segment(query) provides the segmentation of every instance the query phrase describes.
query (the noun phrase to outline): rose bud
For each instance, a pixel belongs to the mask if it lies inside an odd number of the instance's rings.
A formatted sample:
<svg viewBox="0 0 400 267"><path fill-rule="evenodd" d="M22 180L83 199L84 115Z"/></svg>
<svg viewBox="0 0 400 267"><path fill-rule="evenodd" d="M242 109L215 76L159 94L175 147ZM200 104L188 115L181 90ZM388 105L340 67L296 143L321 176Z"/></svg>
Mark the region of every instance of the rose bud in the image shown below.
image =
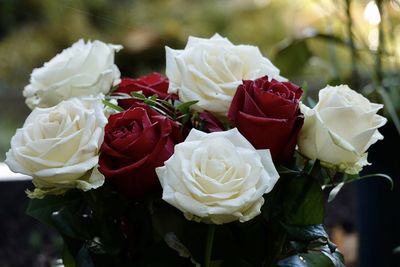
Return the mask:
<svg viewBox="0 0 400 267"><path fill-rule="evenodd" d="M141 92L144 96L149 97L153 95L157 95L161 99L177 99L177 95L172 95L167 93L169 85L168 79L164 76L158 73L153 73L148 75L140 77L136 79L127 78L123 78L117 89L113 93L114 95L120 93L125 93L130 95L132 91L133 92ZM120 99L118 102L122 108L127 109L131 107L134 103L139 101L132 99Z"/></svg>

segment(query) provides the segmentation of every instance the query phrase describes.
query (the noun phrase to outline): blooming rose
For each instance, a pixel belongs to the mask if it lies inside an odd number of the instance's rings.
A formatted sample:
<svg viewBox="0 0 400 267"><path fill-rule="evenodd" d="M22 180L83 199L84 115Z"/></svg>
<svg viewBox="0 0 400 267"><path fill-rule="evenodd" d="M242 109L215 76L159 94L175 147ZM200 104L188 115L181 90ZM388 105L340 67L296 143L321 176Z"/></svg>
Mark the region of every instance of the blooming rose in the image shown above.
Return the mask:
<svg viewBox="0 0 400 267"><path fill-rule="evenodd" d="M383 105L372 103L360 94L352 90L346 85L342 85L333 87L329 86L319 91L319 102L312 110L304 105L300 106L305 117L305 122L298 139L299 150L302 154L311 159L319 159L323 164L333 167L350 174L355 174L359 172L363 166L368 164L366 150L378 140L384 139L377 129L385 124L387 119L375 113L384 106Z"/></svg>
<svg viewBox="0 0 400 267"><path fill-rule="evenodd" d="M166 117L158 113L147 106L147 105L139 105L120 113L114 114L109 117L109 121L105 128L105 135L104 142L101 148L101 153L99 162L100 170L106 177L110 181L124 194L129 197L136 198L141 198L147 194L160 192L161 188L155 172L155 168L163 165L164 161L168 159L173 153L175 143L180 142L180 133L177 124Z"/></svg>
<svg viewBox="0 0 400 267"><path fill-rule="evenodd" d="M178 93L180 100L184 102L195 100L200 101L196 104L192 106L198 110L207 110L222 115L226 115L230 104L238 86L243 79L254 79L266 74L271 78L282 80L283 78L279 76L279 71L267 58L263 57L258 48L250 45L233 45L228 39L216 34L210 39L190 37L184 50L176 50L166 47L166 74L170 81L169 93Z"/></svg>
<svg viewBox="0 0 400 267"><path fill-rule="evenodd" d="M258 149L270 149L275 164L289 160L293 155L295 148L299 131L302 127L304 118L300 111L299 104L299 100L302 94L301 88L289 82L280 82L276 80L268 81L270 80L265 76L254 81L246 80L238 88L229 110L228 117L231 121L254 147Z"/></svg>
<svg viewBox="0 0 400 267"><path fill-rule="evenodd" d="M168 98L176 99L178 96L168 94L168 90L169 84L168 79L162 75L158 73L153 73L148 75L140 77L136 79L126 78L122 78L121 82L118 86L117 90L115 90L113 94L124 93L130 95L131 92L140 92L147 97L149 97L153 95L157 95L159 99L170 99ZM118 102L122 108L127 109L133 105L137 102L135 99L120 99Z"/></svg>
<svg viewBox="0 0 400 267"><path fill-rule="evenodd" d="M120 83L120 73L117 67L114 63L114 53L122 48L123 46L107 44L99 41L89 42L85 43L82 39L66 49L39 68L33 70L30 79L30 84L24 88L23 94L26 98L26 104L32 109L37 106L40 107L48 107L53 106L61 101L76 96L83 96L96 95L100 93L107 94L112 86Z"/></svg>
<svg viewBox="0 0 400 267"><path fill-rule="evenodd" d="M183 212L187 219L208 223L221 224L237 220L244 222L252 219L260 213L260 209L264 202L263 195L271 191L279 176L273 164L268 150L257 150L235 129L220 132L206 133L193 129L184 142L176 145L174 154L165 162L165 166L155 169L163 188L163 199Z"/></svg>
<svg viewBox="0 0 400 267"><path fill-rule="evenodd" d="M104 135L104 126L108 122L103 112L103 105L100 98L72 98L53 107L47 108L35 108L27 118L22 128L18 129L11 141L11 148L6 154L6 164L15 172L25 174L33 177L33 182L36 187L35 191L31 193L31 197L42 197L48 193L56 194L62 193L71 188L77 188L85 191L102 185L105 177L97 171L98 154Z"/></svg>

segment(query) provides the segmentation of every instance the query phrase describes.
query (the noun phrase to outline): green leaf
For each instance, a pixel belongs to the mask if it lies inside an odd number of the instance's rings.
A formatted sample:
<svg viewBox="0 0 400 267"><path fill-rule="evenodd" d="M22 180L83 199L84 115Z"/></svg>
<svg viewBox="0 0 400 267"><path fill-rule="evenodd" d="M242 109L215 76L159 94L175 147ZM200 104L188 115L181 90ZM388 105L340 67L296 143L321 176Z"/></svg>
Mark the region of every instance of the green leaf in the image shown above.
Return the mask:
<svg viewBox="0 0 400 267"><path fill-rule="evenodd" d="M69 192L64 195L49 195L41 199L30 199L28 207L25 213L44 223L49 225L53 225L53 221L51 217L54 212L59 210L65 206L70 206L79 205L80 199L79 195L74 192Z"/></svg>
<svg viewBox="0 0 400 267"><path fill-rule="evenodd" d="M274 63L281 71L285 75L296 75L300 73L313 55L307 44L306 39L296 39L285 43L280 47L277 53L274 58ZM293 64L294 61L297 64Z"/></svg>
<svg viewBox="0 0 400 267"><path fill-rule="evenodd" d="M305 175L281 174L281 178L280 178L272 191L264 196L265 200L265 203L262 208L262 212L263 216L267 221L274 220L280 221L288 225L310 225L323 223L324 215L324 196L321 187L317 181L309 175ZM314 168L310 168L310 172L312 172Z"/></svg>
<svg viewBox="0 0 400 267"><path fill-rule="evenodd" d="M145 100L146 98L143 94L138 92L133 91L129 94L131 94L131 96L140 100Z"/></svg>
<svg viewBox="0 0 400 267"><path fill-rule="evenodd" d="M309 176L300 176L288 181L282 192L284 198L286 198L283 203L286 223L292 225L299 225L322 224L324 217L324 197L322 189L315 179Z"/></svg>
<svg viewBox="0 0 400 267"><path fill-rule="evenodd" d="M52 215L53 225L63 234L67 236L71 237L75 239L90 239L89 231L83 219L82 215L76 213L71 207L66 206L57 211L54 211Z"/></svg>
<svg viewBox="0 0 400 267"><path fill-rule="evenodd" d="M288 225L282 224L285 229L288 235L289 240L295 240L308 242L319 239L326 240L328 240L328 235L325 230L322 224L310 225L304 225L300 226L296 225Z"/></svg>
<svg viewBox="0 0 400 267"><path fill-rule="evenodd" d="M316 252L312 251L314 252L296 254L281 260L276 264L280 267L334 267L333 263L331 261L327 256L320 252Z"/></svg>
<svg viewBox="0 0 400 267"><path fill-rule="evenodd" d="M178 110L182 113L184 113L184 114L189 112L191 106L197 103L199 101L197 100L193 100L195 101L190 101L179 104L176 108Z"/></svg>
<svg viewBox="0 0 400 267"><path fill-rule="evenodd" d="M104 105L113 109L119 112L123 112L125 110L119 106L114 104L109 101L105 100L102 101Z"/></svg>

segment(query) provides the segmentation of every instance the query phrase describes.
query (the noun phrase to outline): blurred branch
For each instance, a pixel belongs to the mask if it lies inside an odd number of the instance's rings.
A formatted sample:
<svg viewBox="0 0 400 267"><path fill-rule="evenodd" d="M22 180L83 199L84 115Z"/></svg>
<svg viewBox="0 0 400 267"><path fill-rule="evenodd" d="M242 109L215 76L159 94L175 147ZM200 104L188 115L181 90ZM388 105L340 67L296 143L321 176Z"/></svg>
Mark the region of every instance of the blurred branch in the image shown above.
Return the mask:
<svg viewBox="0 0 400 267"><path fill-rule="evenodd" d="M383 23L383 19L381 19L381 21L378 25L378 45L375 60L375 69L376 77L378 85L382 85L383 76L382 65L382 58L384 51L384 38ZM377 0L375 1L379 11L379 13L383 18L382 8L383 0Z"/></svg>
<svg viewBox="0 0 400 267"><path fill-rule="evenodd" d="M351 56L352 72L351 77L352 87L356 89L357 90L359 90L359 76L357 68L357 60L356 62L357 56L356 47L355 47L353 31L353 23L351 13L351 0L345 0L345 6L346 10L347 22L346 26L349 43L350 50Z"/></svg>

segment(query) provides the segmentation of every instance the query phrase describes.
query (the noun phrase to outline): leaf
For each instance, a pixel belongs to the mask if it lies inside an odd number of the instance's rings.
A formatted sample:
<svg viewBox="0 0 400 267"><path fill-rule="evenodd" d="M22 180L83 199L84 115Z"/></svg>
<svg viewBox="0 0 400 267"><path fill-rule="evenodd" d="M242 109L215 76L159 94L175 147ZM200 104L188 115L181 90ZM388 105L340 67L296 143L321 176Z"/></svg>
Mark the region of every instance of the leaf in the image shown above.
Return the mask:
<svg viewBox="0 0 400 267"><path fill-rule="evenodd" d="M336 196L344 185L346 183L342 182L340 183L333 188L330 192L328 198L328 202L331 202Z"/></svg>
<svg viewBox="0 0 400 267"><path fill-rule="evenodd" d="M164 236L164 240L168 246L178 252L179 256L187 258L191 257L190 251L184 246L174 233L170 232Z"/></svg>
<svg viewBox="0 0 400 267"><path fill-rule="evenodd" d="M80 201L79 196L73 192L69 192L64 195L51 195L47 196L42 199L30 199L28 207L25 213L44 223L49 225L53 225L53 221L51 217L53 212L60 210L63 207L67 205L69 206L78 205Z"/></svg>
<svg viewBox="0 0 400 267"><path fill-rule="evenodd" d="M113 109L117 111L122 112L125 110L119 106L114 104L109 101L105 100L102 101L104 105Z"/></svg>
<svg viewBox="0 0 400 267"><path fill-rule="evenodd" d="M316 252L312 251L312 252L293 255L284 259L281 260L276 264L280 267L334 267L333 263L331 261L327 256L320 252Z"/></svg>
<svg viewBox="0 0 400 267"><path fill-rule="evenodd" d="M129 94L131 94L131 96L140 100L145 100L146 98L143 94L138 92L133 91Z"/></svg>
<svg viewBox="0 0 400 267"><path fill-rule="evenodd" d="M58 211L54 211L51 217L53 221L53 225L63 234L72 238L80 240L86 239L90 239L89 230L85 227L85 223L82 216L75 213L69 206L65 206Z"/></svg>
<svg viewBox="0 0 400 267"><path fill-rule="evenodd" d="M313 55L307 44L306 39L297 39L284 43L280 47L274 58L275 65L279 68L284 75L295 75L301 73L305 66ZM294 61L297 64L293 64Z"/></svg>
<svg viewBox="0 0 400 267"><path fill-rule="evenodd" d="M285 229L288 235L289 240L295 240L308 242L319 239L328 240L328 235L325 230L322 224L310 225L299 226L297 225L288 225L282 224Z"/></svg>
<svg viewBox="0 0 400 267"><path fill-rule="evenodd" d="M262 208L263 217L268 221L273 220L277 220L289 225L310 225L323 223L324 215L324 197L322 189L318 182L309 175L306 174L293 176L294 175L290 173L285 175L281 174L281 177L270 193L264 195L265 203ZM314 168L309 168L312 173Z"/></svg>
<svg viewBox="0 0 400 267"><path fill-rule="evenodd" d="M188 113L189 110L191 106L197 103L199 101L197 100L193 100L195 101L190 101L179 104L176 108L178 110L182 113Z"/></svg>
<svg viewBox="0 0 400 267"><path fill-rule="evenodd" d="M287 181L287 185L282 192L284 200L283 201L285 217L284 222L290 225L299 225L322 224L324 217L324 199L323 192L319 184L310 176L300 176Z"/></svg>
<svg viewBox="0 0 400 267"><path fill-rule="evenodd" d="M400 253L400 246L397 247L393 249L393 253Z"/></svg>
<svg viewBox="0 0 400 267"><path fill-rule="evenodd" d="M307 97L308 107L313 108L316 106L317 102L313 99L311 97Z"/></svg>

